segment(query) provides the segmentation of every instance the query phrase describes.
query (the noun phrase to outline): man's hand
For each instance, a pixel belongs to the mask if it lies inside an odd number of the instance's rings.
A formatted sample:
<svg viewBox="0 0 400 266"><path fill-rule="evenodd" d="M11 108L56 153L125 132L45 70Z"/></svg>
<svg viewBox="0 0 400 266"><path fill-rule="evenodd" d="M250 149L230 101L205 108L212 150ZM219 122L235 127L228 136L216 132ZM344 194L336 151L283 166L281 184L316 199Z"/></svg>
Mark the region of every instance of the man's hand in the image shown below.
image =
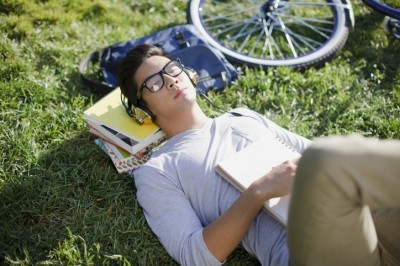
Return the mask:
<svg viewBox="0 0 400 266"><path fill-rule="evenodd" d="M272 168L272 170L259 179L254 182L248 189L253 191L257 196L262 203L271 198L284 196L290 193L293 180L296 172L299 159L287 161L285 161L278 165Z"/></svg>

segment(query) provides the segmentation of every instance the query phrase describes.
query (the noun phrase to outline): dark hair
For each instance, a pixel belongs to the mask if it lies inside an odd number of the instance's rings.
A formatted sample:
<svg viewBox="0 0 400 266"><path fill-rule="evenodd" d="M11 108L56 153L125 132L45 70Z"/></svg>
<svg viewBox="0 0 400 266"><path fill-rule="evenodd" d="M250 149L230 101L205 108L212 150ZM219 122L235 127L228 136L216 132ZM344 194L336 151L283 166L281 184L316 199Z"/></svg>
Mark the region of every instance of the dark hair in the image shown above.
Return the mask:
<svg viewBox="0 0 400 266"><path fill-rule="evenodd" d="M140 44L134 48L129 51L122 61L119 69L118 78L118 84L120 88L122 93L128 100L132 104L136 106L140 99L137 98L137 93L138 87L134 80L134 76L137 70L144 61L149 58L156 55L160 56L164 56L170 59L172 58L167 54L160 48L156 46L147 44Z"/></svg>

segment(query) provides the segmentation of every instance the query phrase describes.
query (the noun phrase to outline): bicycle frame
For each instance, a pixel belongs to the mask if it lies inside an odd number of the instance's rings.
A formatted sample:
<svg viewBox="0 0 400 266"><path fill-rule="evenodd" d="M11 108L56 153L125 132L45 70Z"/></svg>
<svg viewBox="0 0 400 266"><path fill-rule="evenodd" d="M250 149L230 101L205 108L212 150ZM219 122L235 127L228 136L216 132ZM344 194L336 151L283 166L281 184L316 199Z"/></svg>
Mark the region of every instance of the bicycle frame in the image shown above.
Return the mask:
<svg viewBox="0 0 400 266"><path fill-rule="evenodd" d="M363 0L363 2L374 10L384 15L395 19L400 20L400 10L389 6L376 0Z"/></svg>

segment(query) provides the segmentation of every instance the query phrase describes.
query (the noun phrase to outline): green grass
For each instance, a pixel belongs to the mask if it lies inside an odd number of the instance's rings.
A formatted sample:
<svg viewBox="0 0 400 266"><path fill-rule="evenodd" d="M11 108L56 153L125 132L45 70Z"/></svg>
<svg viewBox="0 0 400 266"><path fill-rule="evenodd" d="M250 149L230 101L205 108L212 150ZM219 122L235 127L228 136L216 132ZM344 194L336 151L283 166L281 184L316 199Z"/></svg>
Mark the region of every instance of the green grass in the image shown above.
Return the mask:
<svg viewBox="0 0 400 266"><path fill-rule="evenodd" d="M135 197L135 188L130 176L117 174L108 158L97 148L88 132L81 113L99 98L81 83L78 70L79 61L93 50L115 43L142 36L161 29L186 22L186 1L137 0L133 1L101 0L84 1L78 0L5 0L0 3L0 154L0 264L13 265L100 265L175 265L174 261L170 259L148 227ZM400 41L395 41L383 31L381 15L373 12L358 0L354 4L356 19L356 28L350 35L345 47L335 58L318 69L311 68L303 71L288 68L262 69L244 67L241 79L223 93L211 93L210 97L220 106L226 109L239 106L247 106L264 114L281 125L309 138L325 135L358 133L382 138L400 138ZM239 248L228 260L228 264L254 264L254 259ZM201 101L208 114L215 115L219 112Z"/></svg>

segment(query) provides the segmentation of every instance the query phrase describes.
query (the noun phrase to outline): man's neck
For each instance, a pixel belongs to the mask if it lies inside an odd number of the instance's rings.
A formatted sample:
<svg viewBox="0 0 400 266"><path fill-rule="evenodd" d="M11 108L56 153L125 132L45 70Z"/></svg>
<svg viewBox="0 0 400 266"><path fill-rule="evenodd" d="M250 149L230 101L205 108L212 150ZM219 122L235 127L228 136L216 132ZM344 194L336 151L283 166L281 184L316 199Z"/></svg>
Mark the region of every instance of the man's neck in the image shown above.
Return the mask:
<svg viewBox="0 0 400 266"><path fill-rule="evenodd" d="M162 118L157 120L158 125L162 128L166 135L167 140L168 139L176 135L191 129L198 129L203 127L210 119L208 116L206 116L199 106L196 104L193 109L178 116L167 120Z"/></svg>

